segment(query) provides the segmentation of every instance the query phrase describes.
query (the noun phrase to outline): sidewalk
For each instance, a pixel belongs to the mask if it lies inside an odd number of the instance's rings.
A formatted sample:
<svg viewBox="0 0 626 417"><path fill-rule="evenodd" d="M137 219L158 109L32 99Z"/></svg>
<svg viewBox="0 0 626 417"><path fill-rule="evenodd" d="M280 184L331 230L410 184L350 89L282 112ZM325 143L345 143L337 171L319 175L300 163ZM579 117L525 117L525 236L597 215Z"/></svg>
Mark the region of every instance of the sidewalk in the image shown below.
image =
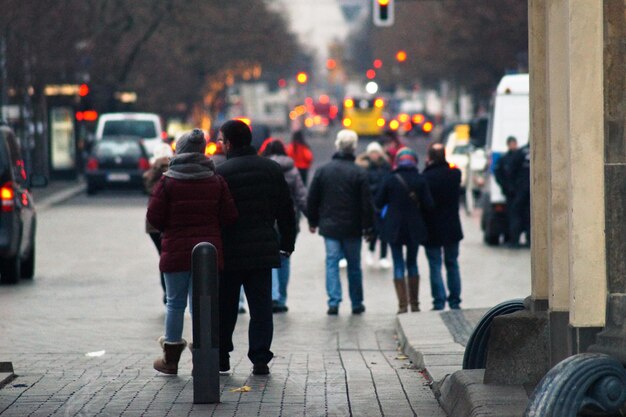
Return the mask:
<svg viewBox="0 0 626 417"><path fill-rule="evenodd" d="M74 180L51 180L46 187L38 188L32 188L31 192L37 210L44 210L50 207L61 203L85 191L86 189L86 182L81 178Z"/></svg>
<svg viewBox="0 0 626 417"><path fill-rule="evenodd" d="M400 315L397 318L397 330L400 346L410 359L426 376L430 382L436 396L449 417L522 417L528 401L528 394L522 386L504 386L483 384L484 370L462 370L464 350L473 330L488 309L470 309L439 312L433 311Z"/></svg>

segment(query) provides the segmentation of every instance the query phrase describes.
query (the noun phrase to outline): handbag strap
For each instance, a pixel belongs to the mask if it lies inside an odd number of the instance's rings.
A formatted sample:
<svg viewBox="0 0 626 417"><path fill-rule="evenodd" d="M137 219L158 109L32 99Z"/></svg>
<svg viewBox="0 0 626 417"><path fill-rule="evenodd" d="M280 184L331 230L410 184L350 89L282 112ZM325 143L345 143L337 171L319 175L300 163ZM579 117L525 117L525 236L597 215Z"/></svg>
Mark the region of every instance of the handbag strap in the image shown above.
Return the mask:
<svg viewBox="0 0 626 417"><path fill-rule="evenodd" d="M420 207L420 203L417 195L414 190L411 190L408 185L404 179L399 173L395 173L394 175L402 185L408 193L410 198Z"/></svg>

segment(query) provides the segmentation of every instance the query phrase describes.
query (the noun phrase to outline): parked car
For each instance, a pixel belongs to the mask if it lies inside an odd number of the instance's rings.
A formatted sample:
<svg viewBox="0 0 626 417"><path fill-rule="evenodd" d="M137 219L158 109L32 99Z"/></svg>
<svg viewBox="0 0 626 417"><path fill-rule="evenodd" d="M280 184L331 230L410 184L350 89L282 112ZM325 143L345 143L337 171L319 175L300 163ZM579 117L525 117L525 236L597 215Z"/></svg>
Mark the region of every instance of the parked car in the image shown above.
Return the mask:
<svg viewBox="0 0 626 417"><path fill-rule="evenodd" d="M106 113L101 115L98 120L95 138L96 143L106 137L117 136L121 136L134 137L142 141L150 157L154 153L154 149L160 145L165 135L163 131L160 117L156 114L152 113L137 113L130 112L126 113Z"/></svg>
<svg viewBox="0 0 626 417"><path fill-rule="evenodd" d="M87 183L87 194L92 195L101 189L118 187L144 189L142 177L144 172L150 168L149 157L142 141L134 137L123 137L103 138L95 143L86 163L85 172Z"/></svg>
<svg viewBox="0 0 626 417"><path fill-rule="evenodd" d="M31 180L38 185L42 186L46 184L46 179L41 176L37 176L36 180L27 176L18 141L14 133L8 126L0 124L0 283L15 283L21 278L33 279L35 267L36 214L29 188Z"/></svg>

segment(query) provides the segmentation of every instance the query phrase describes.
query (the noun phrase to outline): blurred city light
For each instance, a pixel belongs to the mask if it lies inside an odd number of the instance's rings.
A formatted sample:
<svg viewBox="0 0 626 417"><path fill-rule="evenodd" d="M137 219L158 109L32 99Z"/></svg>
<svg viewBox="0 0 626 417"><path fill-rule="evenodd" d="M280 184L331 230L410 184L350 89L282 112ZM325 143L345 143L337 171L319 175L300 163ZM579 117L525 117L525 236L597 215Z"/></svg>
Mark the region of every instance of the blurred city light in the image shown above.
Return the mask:
<svg viewBox="0 0 626 417"><path fill-rule="evenodd" d="M375 59L373 62L373 64L374 68L379 69L382 67L382 60L378 59Z"/></svg>
<svg viewBox="0 0 626 417"><path fill-rule="evenodd" d="M374 79L376 76L376 71L372 69L368 69L366 73L366 77L369 79Z"/></svg>
<svg viewBox="0 0 626 417"><path fill-rule="evenodd" d="M326 62L326 66L328 70L332 70L336 68L336 64L337 65L335 60L331 58L328 58Z"/></svg>
<svg viewBox="0 0 626 417"><path fill-rule="evenodd" d="M371 94L375 94L378 92L378 88L379 88L377 83L373 81L371 81L367 83L365 88L367 93Z"/></svg>
<svg viewBox="0 0 626 417"><path fill-rule="evenodd" d="M402 62L406 61L407 57L407 53L403 50L399 50L396 54L396 59L398 62Z"/></svg>
<svg viewBox="0 0 626 417"><path fill-rule="evenodd" d="M78 91L78 95L82 97L84 97L88 95L89 93L89 88L87 84L81 84L79 87Z"/></svg>
<svg viewBox="0 0 626 417"><path fill-rule="evenodd" d="M307 83L308 79L308 77L307 73L303 72L299 72L296 77L298 83L303 84Z"/></svg>

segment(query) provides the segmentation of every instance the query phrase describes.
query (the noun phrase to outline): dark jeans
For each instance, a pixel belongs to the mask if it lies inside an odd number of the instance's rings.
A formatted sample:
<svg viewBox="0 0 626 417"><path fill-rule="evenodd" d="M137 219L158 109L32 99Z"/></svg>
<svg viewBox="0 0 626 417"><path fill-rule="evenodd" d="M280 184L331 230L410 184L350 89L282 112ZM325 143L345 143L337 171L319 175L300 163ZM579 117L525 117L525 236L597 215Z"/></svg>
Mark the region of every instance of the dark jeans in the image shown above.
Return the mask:
<svg viewBox="0 0 626 417"><path fill-rule="evenodd" d="M430 273L431 292L433 299L433 308L436 310L442 310L445 306L446 299L451 309L456 309L460 308L461 280L458 262L459 248L459 242L453 244L444 246L426 246L425 249L428 260ZM442 251L447 275L447 284L449 295L446 297L446 291L443 280L442 271Z"/></svg>
<svg viewBox="0 0 626 417"><path fill-rule="evenodd" d="M298 171L305 186L307 185L308 173L309 169L299 168L298 167Z"/></svg>
<svg viewBox="0 0 626 417"><path fill-rule="evenodd" d="M395 280L403 280L405 276L405 267L407 272L407 277L415 277L419 276L417 260L419 244L410 243L405 245L399 244L390 244L392 255L394 271L393 276ZM406 262L403 253L403 249L406 245Z"/></svg>
<svg viewBox="0 0 626 417"><path fill-rule="evenodd" d="M387 243L381 239L378 235L377 237L371 240L368 245L368 248L370 252L374 252L375 250L377 240L381 241L380 242L380 259L382 259L386 258L387 254Z"/></svg>
<svg viewBox="0 0 626 417"><path fill-rule="evenodd" d="M161 255L161 233L159 232L150 232L149 235L155 246L157 250L159 255ZM164 274L161 271L160 276L161 285L164 293L165 295L166 290Z"/></svg>
<svg viewBox="0 0 626 417"><path fill-rule="evenodd" d="M272 293L272 281L271 268L250 270L224 271L220 276L220 295L219 299L220 321L220 356L225 359L234 348L232 338L238 315L240 287L243 285L250 312L250 319L248 335L249 339L249 345L248 356L253 364L262 363L266 364L272 359L273 354L270 350L273 334Z"/></svg>

